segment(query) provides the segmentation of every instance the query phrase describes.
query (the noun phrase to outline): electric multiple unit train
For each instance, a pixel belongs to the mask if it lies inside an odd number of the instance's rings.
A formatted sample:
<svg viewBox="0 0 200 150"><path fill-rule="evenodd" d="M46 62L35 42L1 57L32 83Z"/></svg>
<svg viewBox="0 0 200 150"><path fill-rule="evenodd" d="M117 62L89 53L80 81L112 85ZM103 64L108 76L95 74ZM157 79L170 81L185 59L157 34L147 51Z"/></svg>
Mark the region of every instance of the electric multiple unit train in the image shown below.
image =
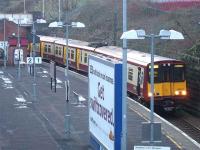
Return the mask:
<svg viewBox="0 0 200 150"><path fill-rule="evenodd" d="M54 60L57 64L64 65L66 64L66 49L68 49L68 60L69 68L81 72L88 73L88 56L92 54L93 55L100 55L105 57L111 60L115 59L120 61L122 58L122 48L114 46L91 47L89 43L87 42L69 39L68 44L68 48L66 48L66 40L62 38L53 37L47 36L40 36L40 43L36 51L37 55L39 55L45 60ZM154 95L155 105L163 108L166 110L174 110L186 102L187 98L187 94L185 72L185 63L182 61L156 55L154 57ZM144 104L149 105L150 101L151 94L150 85L151 56L150 54L134 50L128 49L127 54L127 89L129 94L137 98L137 100Z"/></svg>

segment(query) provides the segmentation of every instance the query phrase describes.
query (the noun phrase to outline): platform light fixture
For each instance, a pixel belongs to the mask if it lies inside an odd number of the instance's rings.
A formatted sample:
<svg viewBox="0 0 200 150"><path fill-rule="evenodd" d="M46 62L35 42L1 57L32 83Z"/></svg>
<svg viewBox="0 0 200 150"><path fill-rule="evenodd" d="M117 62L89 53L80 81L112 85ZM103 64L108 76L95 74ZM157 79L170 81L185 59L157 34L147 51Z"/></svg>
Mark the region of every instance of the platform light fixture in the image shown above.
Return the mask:
<svg viewBox="0 0 200 150"><path fill-rule="evenodd" d="M65 123L65 133L69 134L70 136L70 119L69 102L69 94L70 88L68 74L68 68L69 64L68 55L68 41L69 27L76 28L84 28L85 26L85 24L80 22L72 22L68 24L69 23L64 23L60 21L56 21L49 24L50 29L51 28L53 27L54 28L58 28L65 27L66 29L66 61L65 74L66 78L65 85L65 90L66 96L65 94L66 102L66 106Z"/></svg>
<svg viewBox="0 0 200 150"><path fill-rule="evenodd" d="M33 85L33 97L35 102L36 100L36 72L35 74L36 71L35 66L36 68L35 61L35 38L36 32L35 27L35 23L40 24L48 23L45 21L47 20L42 19L38 19L32 22L32 27L33 41L32 49L33 57L33 74L34 78Z"/></svg>
<svg viewBox="0 0 200 150"><path fill-rule="evenodd" d="M128 39L126 40L135 39L143 39L147 38L151 40L151 74L150 72L151 78L150 77L151 85L151 91L149 95L150 97L150 110L151 108L150 119L151 129L150 142L153 143L154 141L154 125L153 127L154 119L154 93L154 66L154 42L155 38L165 39L176 40L180 40L184 39L183 34L174 30L160 30L159 35L153 34L147 34L146 35L145 30L141 29L142 30L131 30L124 32L123 33L120 39Z"/></svg>

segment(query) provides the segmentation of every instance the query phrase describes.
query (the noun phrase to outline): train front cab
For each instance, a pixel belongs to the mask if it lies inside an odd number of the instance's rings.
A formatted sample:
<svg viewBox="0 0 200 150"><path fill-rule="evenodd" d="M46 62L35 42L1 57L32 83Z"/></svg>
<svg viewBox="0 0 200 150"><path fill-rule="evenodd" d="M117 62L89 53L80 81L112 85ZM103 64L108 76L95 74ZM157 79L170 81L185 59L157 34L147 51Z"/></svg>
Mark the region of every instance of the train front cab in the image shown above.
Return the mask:
<svg viewBox="0 0 200 150"><path fill-rule="evenodd" d="M185 102L186 102L187 96L186 82L185 75L185 64L184 64L180 62L176 62L170 63L172 62L168 63L155 63L154 68L154 95L155 105L156 105L165 109L163 110L169 111L174 110L178 108ZM149 63L148 69L149 68L148 80L147 85L148 83L148 89L147 87L148 93L148 99L150 100L151 93L150 84L151 67Z"/></svg>

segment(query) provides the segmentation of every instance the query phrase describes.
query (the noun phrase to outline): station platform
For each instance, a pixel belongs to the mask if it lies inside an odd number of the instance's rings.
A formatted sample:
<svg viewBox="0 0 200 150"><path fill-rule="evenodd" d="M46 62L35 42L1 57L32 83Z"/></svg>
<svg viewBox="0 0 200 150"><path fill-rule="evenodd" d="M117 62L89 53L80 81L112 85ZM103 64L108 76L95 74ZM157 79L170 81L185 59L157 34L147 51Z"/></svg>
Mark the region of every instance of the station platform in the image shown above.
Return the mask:
<svg viewBox="0 0 200 150"><path fill-rule="evenodd" d="M73 72L69 71L70 89L69 103L66 103L65 88L65 83L64 68L57 68L57 80L56 93L54 86L51 90L51 85L49 71L49 64L44 64L36 67L35 83L33 76L28 71L27 67L20 68L20 76L19 76L17 67L12 67L0 68L0 114L0 150L8 150L12 149L19 150L41 150L45 149L52 150L92 150L90 143L90 136L88 126L88 106L87 102L88 92L88 78ZM135 145L146 146L150 144L142 143L142 122L148 122L150 114L149 110L136 102L128 98L127 101L127 147L128 150L133 150ZM161 138L162 142L153 144L156 146L164 146L169 147L173 150L196 150L200 149L200 145L199 144L177 128L155 114L155 122L162 122L162 136ZM70 126L70 134L65 134L65 114L70 114L69 124ZM75 98L74 92L86 100L78 104ZM36 92L34 93L34 84L36 84Z"/></svg>

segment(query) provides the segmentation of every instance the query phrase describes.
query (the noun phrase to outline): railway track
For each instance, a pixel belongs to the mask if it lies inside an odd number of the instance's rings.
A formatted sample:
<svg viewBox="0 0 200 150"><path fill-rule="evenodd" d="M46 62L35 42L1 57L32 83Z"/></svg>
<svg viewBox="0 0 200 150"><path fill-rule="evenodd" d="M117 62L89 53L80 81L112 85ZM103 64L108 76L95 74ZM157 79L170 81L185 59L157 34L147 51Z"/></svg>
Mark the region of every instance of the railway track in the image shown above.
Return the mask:
<svg viewBox="0 0 200 150"><path fill-rule="evenodd" d="M184 111L179 111L181 112L178 112L174 114L169 116L165 115L163 117L171 123L178 127L180 129L188 135L197 142L200 143L200 118L190 114Z"/></svg>

